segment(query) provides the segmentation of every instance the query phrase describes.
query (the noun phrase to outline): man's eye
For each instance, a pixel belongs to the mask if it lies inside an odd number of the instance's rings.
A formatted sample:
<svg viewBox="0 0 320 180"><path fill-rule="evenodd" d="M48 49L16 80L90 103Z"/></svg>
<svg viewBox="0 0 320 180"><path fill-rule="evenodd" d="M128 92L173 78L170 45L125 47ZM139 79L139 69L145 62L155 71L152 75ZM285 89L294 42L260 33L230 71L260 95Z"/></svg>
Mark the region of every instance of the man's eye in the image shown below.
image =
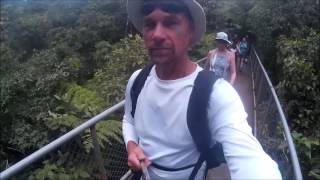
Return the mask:
<svg viewBox="0 0 320 180"><path fill-rule="evenodd" d="M145 23L144 21L144 27L148 29L153 29L155 27L155 23L150 21L146 21Z"/></svg>
<svg viewBox="0 0 320 180"><path fill-rule="evenodd" d="M163 24L165 25L163 26L170 27L178 24L179 23L175 20L166 20L166 22L165 20Z"/></svg>

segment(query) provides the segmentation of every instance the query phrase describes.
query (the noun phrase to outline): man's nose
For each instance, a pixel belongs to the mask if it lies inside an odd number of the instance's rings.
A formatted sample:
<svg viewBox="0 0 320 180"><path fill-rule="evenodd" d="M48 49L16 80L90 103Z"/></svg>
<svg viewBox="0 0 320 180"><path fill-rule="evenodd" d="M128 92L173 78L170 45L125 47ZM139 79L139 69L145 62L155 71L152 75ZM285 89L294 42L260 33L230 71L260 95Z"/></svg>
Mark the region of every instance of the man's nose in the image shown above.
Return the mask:
<svg viewBox="0 0 320 180"><path fill-rule="evenodd" d="M165 29L160 23L158 24L157 24L153 32L152 39L156 42L160 42L164 41L165 37Z"/></svg>

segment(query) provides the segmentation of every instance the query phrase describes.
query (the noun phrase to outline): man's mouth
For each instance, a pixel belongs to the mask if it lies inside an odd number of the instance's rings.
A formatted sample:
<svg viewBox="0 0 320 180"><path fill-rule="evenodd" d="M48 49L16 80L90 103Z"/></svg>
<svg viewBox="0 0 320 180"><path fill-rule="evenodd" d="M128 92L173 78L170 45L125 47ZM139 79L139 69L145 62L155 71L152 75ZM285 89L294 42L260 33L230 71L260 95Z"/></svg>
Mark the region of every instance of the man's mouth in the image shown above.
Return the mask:
<svg viewBox="0 0 320 180"><path fill-rule="evenodd" d="M149 49L150 55L160 56L162 55L166 55L170 53L171 53L172 49L170 48L151 48Z"/></svg>

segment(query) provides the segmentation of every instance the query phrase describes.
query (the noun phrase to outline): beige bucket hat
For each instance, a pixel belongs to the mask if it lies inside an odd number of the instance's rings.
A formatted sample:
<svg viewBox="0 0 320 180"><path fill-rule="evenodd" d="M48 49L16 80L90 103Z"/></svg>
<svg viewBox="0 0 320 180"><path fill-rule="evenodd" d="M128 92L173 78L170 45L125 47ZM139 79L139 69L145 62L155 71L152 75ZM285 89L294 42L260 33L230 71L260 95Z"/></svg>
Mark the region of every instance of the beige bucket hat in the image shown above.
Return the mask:
<svg viewBox="0 0 320 180"><path fill-rule="evenodd" d="M183 2L184 2L188 9L193 20L195 29L195 36L193 44L197 44L200 41L206 30L206 19L204 11L200 4L195 0L179 0ZM127 0L127 7L128 17L138 31L142 32L143 26L143 14L141 13L141 9L143 4L145 0ZM160 0L154 0L157 1L162 1Z"/></svg>

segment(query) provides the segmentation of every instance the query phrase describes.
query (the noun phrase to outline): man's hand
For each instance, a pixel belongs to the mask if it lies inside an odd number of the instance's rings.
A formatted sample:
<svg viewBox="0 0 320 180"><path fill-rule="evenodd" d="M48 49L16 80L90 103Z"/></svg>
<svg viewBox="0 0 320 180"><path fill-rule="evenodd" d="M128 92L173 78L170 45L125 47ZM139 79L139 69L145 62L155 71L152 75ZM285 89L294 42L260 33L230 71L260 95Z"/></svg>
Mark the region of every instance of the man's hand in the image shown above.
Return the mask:
<svg viewBox="0 0 320 180"><path fill-rule="evenodd" d="M143 151L137 144L132 141L129 141L127 145L128 155L128 166L134 171L138 171L142 170L141 163L142 162L143 162L145 166L149 166L151 163L149 159L146 156Z"/></svg>

